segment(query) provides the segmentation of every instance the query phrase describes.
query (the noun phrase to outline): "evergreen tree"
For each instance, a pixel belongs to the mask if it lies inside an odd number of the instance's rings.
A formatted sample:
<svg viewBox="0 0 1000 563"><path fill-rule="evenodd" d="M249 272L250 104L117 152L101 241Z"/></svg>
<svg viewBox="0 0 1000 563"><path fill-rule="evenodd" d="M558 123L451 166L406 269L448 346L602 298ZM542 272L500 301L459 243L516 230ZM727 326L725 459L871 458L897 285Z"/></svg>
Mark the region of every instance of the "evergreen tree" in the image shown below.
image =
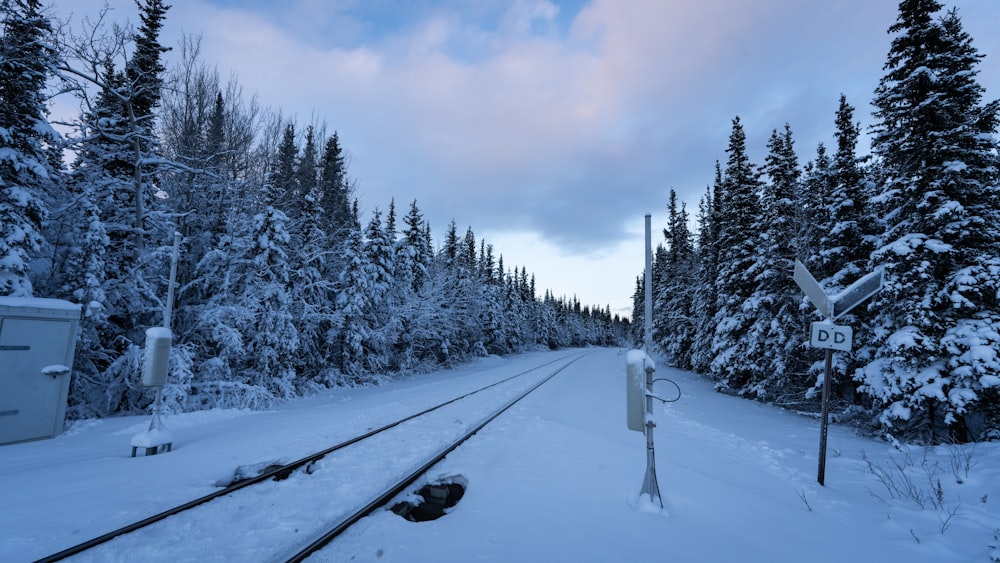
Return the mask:
<svg viewBox="0 0 1000 563"><path fill-rule="evenodd" d="M729 156L725 170L719 203L716 209L718 232L718 273L716 281L717 301L712 352L711 372L718 385L742 393L758 393L762 390L756 385L764 376L757 361L761 349L746 349L744 345L756 343L743 340L754 320L754 311L758 304L750 301L756 287L755 278L759 273L758 242L757 234L760 224L760 183L756 167L751 163L746 151L746 137L738 117L733 120L733 127L727 150Z"/></svg>
<svg viewBox="0 0 1000 563"><path fill-rule="evenodd" d="M351 210L350 206L351 194L350 184L347 178L346 158L339 142L338 134L336 132L328 139L324 148L319 169L319 180L321 195L320 204L324 211L327 232L336 241L342 240L350 228L351 216Z"/></svg>
<svg viewBox="0 0 1000 563"><path fill-rule="evenodd" d="M249 385L262 389L279 398L289 398L295 395L296 358L300 348L300 340L293 312L293 296L289 290L291 275L287 250L291 239L287 229L288 219L281 211L269 205L263 211L253 217L248 260L250 264L249 276L238 305L251 314L243 318L252 322L239 328L247 344L242 363L242 380Z"/></svg>
<svg viewBox="0 0 1000 563"><path fill-rule="evenodd" d="M163 79L165 69L160 56L171 49L159 44L159 38L167 12L170 7L161 0L136 0L142 25L134 36L135 49L132 58L126 66L126 75L133 93L130 105L132 113L146 133L141 139L151 139L154 128L154 122L152 118L161 98ZM152 149L148 145L145 150Z"/></svg>
<svg viewBox="0 0 1000 563"><path fill-rule="evenodd" d="M269 177L269 182L272 192L266 196L271 203L283 211L295 215L298 202L298 178L296 172L298 149L294 123L289 122L285 125L281 141L278 147L274 163L274 167Z"/></svg>
<svg viewBox="0 0 1000 563"><path fill-rule="evenodd" d="M873 103L876 107L873 148L884 170L876 201L886 225L870 267L885 267L886 284L873 303L875 335L871 359L859 374L863 391L877 403L884 427L894 435L937 441L943 437L937 431L946 427L953 440L968 440L966 415L997 395L996 351L1000 342L1000 309L996 300L1000 286L1000 230L997 146L995 136L999 103L982 104L983 88L975 79L980 56L954 10L935 20L941 4L935 0L902 0L897 21L888 30L895 34Z"/></svg>
<svg viewBox="0 0 1000 563"><path fill-rule="evenodd" d="M53 166L45 147L58 144L58 135L48 124L45 89L47 80L53 73L59 58L50 43L51 23L41 12L41 4L36 0L4 0L0 5L3 16L0 44L0 295L29 296L33 294L29 263L41 249L43 242L42 229L48 210L42 199L59 180L60 171Z"/></svg>
<svg viewBox="0 0 1000 563"><path fill-rule="evenodd" d="M658 297L659 306L654 308L654 316L661 325L659 346L675 366L682 369L691 369L693 348L697 335L697 326L695 310L695 292L697 285L697 263L693 239L688 227L689 216L684 205L678 207L676 192L671 189L668 210L668 226L664 233L668 248L666 255L662 258L666 262L661 281L661 291Z"/></svg>
<svg viewBox="0 0 1000 563"><path fill-rule="evenodd" d="M856 150L861 128L853 119L854 108L847 103L845 96L841 95L835 121L837 149L821 183L823 200L819 213L820 220L815 223L822 235L816 245L809 247L818 250L811 268L829 294L837 294L866 273L872 248L871 241L875 234L868 201L872 184L867 178L867 173L863 166L865 158L858 157ZM851 376L859 365L853 352L840 352L833 358L831 389L834 397L842 397L851 402L855 401L854 393L856 385ZM857 341L870 339L858 319L863 309L856 309L838 322L855 328ZM819 374L818 361L813 370ZM820 388L822 381L817 380L816 389Z"/></svg>
<svg viewBox="0 0 1000 563"><path fill-rule="evenodd" d="M697 258L698 263L697 274L698 282L694 293L695 329L696 336L691 351L691 368L700 373L709 373L713 357L712 344L715 328L715 315L718 307L716 282L719 268L718 223L718 210L722 187L722 176L721 167L717 161L715 168L715 181L713 187L707 190L699 204Z"/></svg>
<svg viewBox="0 0 1000 563"><path fill-rule="evenodd" d="M791 128L786 124L783 135L774 130L768 144L769 151L763 170L768 179L763 188L761 200L762 208L758 230L761 234L758 264L754 269L756 289L750 301L757 307L757 313L749 331L744 335L748 343L744 348L750 350L759 349L758 365L763 377L758 395L785 402L799 399L806 367L802 359L804 330L800 321L799 308L802 294L792 278L797 251L795 243L799 228L796 222L796 210L802 206L798 200L800 171L794 149Z"/></svg>

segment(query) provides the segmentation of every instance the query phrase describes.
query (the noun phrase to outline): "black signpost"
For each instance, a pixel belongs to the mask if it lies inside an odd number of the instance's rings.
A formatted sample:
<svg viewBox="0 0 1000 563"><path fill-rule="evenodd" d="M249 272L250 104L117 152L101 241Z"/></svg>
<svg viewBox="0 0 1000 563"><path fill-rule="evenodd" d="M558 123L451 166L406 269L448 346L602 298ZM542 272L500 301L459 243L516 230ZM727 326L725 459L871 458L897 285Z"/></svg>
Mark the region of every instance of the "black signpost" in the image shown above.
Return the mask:
<svg viewBox="0 0 1000 563"><path fill-rule="evenodd" d="M825 467L829 412L829 392L832 375L832 359L834 350L850 351L852 346L853 333L850 327L834 325L833 322L873 295L881 288L884 272L880 269L863 277L835 296L828 296L819 284L800 261L796 260L793 279L818 309L824 320L812 323L810 330L810 345L817 348L825 348L825 372L822 391L821 424L817 481L821 485L825 485Z"/></svg>

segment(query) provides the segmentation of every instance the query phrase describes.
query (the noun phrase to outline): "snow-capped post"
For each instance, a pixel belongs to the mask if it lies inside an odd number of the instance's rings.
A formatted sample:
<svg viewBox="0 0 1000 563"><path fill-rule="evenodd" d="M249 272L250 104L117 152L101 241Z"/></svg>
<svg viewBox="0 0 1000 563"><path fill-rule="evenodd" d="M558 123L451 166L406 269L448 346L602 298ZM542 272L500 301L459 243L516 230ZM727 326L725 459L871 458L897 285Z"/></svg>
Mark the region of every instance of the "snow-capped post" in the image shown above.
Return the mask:
<svg viewBox="0 0 1000 563"><path fill-rule="evenodd" d="M144 355L142 381L143 387L157 387L150 424L147 430L134 436L131 441L133 458L141 448L147 456L172 450L172 435L162 424L161 419L163 387L168 373L170 348L172 343L171 320L181 237L180 232L175 232L167 298L164 310L162 327L147 328Z"/></svg>
<svg viewBox="0 0 1000 563"><path fill-rule="evenodd" d="M819 448L817 482L825 487L825 467L829 412L829 392L832 375L832 356L834 350L850 351L852 346L853 332L850 327L835 325L833 322L876 293L882 287L883 273L882 268L864 276L835 296L828 296L819 284L800 261L796 260L793 276L794 280L813 303L823 317L822 321L810 323L810 346L825 349L825 367L821 403L821 432Z"/></svg>

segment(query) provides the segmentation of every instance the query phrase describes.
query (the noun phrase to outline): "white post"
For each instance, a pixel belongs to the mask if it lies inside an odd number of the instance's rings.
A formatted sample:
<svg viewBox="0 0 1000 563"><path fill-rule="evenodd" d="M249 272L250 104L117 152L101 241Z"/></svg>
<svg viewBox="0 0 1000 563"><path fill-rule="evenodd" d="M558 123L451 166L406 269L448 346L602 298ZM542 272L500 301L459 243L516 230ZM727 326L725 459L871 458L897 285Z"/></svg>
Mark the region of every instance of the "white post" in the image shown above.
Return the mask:
<svg viewBox="0 0 1000 563"><path fill-rule="evenodd" d="M174 293L176 281L177 267L179 259L179 254L180 244L182 236L179 232L174 232L174 243L171 264L167 300L164 312L163 327L169 329L171 325L171 320L174 297Z"/></svg>
<svg viewBox="0 0 1000 563"><path fill-rule="evenodd" d="M163 327L170 330L173 305L180 245L182 236L180 232L175 231L168 290L166 306L164 312ZM151 422L150 429L160 430L162 426L160 420L162 404L163 385L157 386L153 409L153 418Z"/></svg>
<svg viewBox="0 0 1000 563"><path fill-rule="evenodd" d="M172 435L163 425L161 419L163 395L163 390L169 358L169 348L172 338L170 331L180 245L182 235L175 231L167 298L163 313L163 328L166 329L167 340L165 352L160 351L155 354L151 353L150 347L163 338L163 334L156 338L151 338L148 330L146 341L147 352L144 361L144 385L148 375L150 380L156 380L156 391L154 402L152 406L152 416L147 430L133 437L132 442L132 457L135 457L137 451L141 448L147 452L159 453L162 447L166 451L172 450ZM155 360L163 363L154 368L151 364ZM150 329L152 331L162 329Z"/></svg>

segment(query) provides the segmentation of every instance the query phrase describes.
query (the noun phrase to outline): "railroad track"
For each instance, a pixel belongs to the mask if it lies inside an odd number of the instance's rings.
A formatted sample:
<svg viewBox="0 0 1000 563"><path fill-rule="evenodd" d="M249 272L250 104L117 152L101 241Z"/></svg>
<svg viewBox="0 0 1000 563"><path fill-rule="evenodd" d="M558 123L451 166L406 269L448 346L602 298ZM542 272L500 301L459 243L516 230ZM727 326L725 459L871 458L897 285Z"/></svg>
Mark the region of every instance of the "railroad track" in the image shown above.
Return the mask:
<svg viewBox="0 0 1000 563"><path fill-rule="evenodd" d="M133 553L165 538L190 535L199 561L230 560L223 552L216 559L209 555L212 538L234 537L231 528L246 526L248 532L241 540L253 542L253 531L275 526L288 529L288 551L269 543L250 550L261 555L260 560L301 561L320 549L351 526L405 491L433 466L516 403L586 354L582 353L547 362L386 424L285 465L272 466L256 476L238 481L212 493L127 525L43 558L37 562L59 561L68 558L98 561L135 560ZM400 452L392 467L369 468L365 478L353 480L349 476L357 473L358 460L387 448ZM463 421L473 397L495 409L469 425ZM176 559L171 552L183 546L163 545L161 553L168 559ZM180 526L182 532L164 532L163 526ZM371 474L385 476L376 486L370 478ZM358 481L363 481L364 490L351 490ZM526 384L522 380L532 374L538 375ZM254 518L255 511L262 517L260 522Z"/></svg>

